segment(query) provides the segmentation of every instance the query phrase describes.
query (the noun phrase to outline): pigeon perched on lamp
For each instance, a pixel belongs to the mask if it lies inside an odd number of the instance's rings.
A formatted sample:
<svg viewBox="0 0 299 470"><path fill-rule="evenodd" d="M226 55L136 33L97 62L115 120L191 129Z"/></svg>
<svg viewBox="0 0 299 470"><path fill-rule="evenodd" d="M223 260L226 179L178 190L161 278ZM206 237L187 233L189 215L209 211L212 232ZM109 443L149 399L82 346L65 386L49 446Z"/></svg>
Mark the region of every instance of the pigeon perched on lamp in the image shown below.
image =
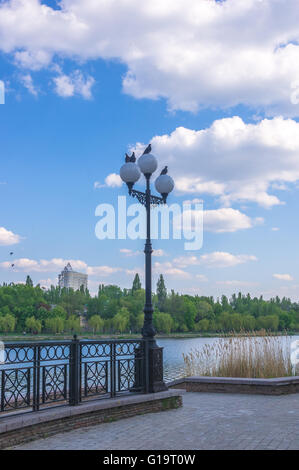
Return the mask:
<svg viewBox="0 0 299 470"><path fill-rule="evenodd" d="M168 171L168 167L166 165L161 172L160 175L166 175Z"/></svg>
<svg viewBox="0 0 299 470"><path fill-rule="evenodd" d="M135 163L136 161L135 152L133 152L131 156L131 158L126 152L125 157L125 162L128 163L130 162Z"/></svg>
<svg viewBox="0 0 299 470"><path fill-rule="evenodd" d="M146 148L143 153L143 155L149 154L151 151L151 144L149 144Z"/></svg>

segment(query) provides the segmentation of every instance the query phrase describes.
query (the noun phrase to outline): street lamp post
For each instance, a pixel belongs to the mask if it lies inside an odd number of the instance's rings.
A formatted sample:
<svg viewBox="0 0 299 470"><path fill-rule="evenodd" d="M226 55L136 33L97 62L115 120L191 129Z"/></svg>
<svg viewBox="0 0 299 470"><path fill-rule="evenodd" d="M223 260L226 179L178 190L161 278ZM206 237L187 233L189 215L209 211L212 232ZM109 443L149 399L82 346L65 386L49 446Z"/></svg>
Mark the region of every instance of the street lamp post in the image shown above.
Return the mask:
<svg viewBox="0 0 299 470"><path fill-rule="evenodd" d="M172 179L167 173L167 166L163 169L160 175L155 182L155 187L162 197L155 196L151 194L150 181L152 174L156 171L158 164L155 156L151 154L151 144L145 150L143 154L138 160L137 165L135 154L130 157L126 154L126 163L120 168L120 175L122 179L128 186L129 194L133 197L137 198L139 202L145 206L147 223L146 240L144 252L145 254L145 295L144 318L144 324L142 330L142 337L147 341L148 355L148 392L155 392L161 391L167 388L163 380L163 349L156 344L155 338L156 332L153 323L152 284L152 269L151 260L152 252L150 219L150 213L151 205L165 204L169 193L174 189L174 183ZM146 182L146 188L145 192L137 191L132 188L141 176L141 172L144 174Z"/></svg>

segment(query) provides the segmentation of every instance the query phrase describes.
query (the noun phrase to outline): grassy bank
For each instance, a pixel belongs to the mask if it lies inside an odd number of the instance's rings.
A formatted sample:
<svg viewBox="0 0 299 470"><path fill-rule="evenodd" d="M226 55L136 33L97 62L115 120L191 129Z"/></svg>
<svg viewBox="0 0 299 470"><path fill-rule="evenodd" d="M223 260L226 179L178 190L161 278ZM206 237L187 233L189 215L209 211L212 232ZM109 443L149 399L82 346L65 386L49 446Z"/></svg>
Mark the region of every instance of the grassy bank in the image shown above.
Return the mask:
<svg viewBox="0 0 299 470"><path fill-rule="evenodd" d="M51 341L55 340L60 341L65 340L69 340L73 338L73 334L36 334L38 335L9 333L7 334L0 334L0 341L6 342L21 341ZM235 335L232 333L227 333L227 334L216 332L203 333L193 332L188 333L179 333L161 334L157 334L155 338L176 339L201 338L212 338L216 337L221 338L225 337L229 338ZM141 337L141 334L95 334L88 332L78 333L78 337L81 339L97 339L101 340L110 339L136 339ZM272 332L271 336L288 336L299 335L299 331L291 331L286 332ZM239 336L248 336L249 333L238 333ZM249 335L254 335L257 333L252 331Z"/></svg>

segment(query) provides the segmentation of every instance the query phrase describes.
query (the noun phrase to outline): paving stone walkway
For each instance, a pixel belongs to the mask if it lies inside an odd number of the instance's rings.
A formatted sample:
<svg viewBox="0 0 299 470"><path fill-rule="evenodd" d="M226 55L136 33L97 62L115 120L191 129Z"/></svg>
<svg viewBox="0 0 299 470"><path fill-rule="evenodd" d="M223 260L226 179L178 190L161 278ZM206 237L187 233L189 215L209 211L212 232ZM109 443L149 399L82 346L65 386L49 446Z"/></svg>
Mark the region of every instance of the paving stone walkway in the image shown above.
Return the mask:
<svg viewBox="0 0 299 470"><path fill-rule="evenodd" d="M34 450L51 449L138 450L157 450L228 449L238 450L269 449L288 449L299 450L299 395L274 396L225 394L199 393L188 393L183 396L184 405L181 409L143 415L64 433L16 447L14 449L30 449Z"/></svg>

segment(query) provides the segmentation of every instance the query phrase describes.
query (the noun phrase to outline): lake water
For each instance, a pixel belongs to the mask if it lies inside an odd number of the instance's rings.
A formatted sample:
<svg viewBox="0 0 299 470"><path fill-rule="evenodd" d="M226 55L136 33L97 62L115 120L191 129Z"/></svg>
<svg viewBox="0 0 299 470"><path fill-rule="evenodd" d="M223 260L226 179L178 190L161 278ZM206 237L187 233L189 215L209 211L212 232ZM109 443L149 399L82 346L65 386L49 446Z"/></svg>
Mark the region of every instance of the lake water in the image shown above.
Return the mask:
<svg viewBox="0 0 299 470"><path fill-rule="evenodd" d="M166 339L158 338L157 343L159 346L164 347L164 373L166 381L170 381L178 378L183 375L184 369L183 353L188 354L193 348L198 350L202 349L204 345L208 344L212 344L216 342L219 338L176 338L174 339L170 338ZM299 335L291 337L291 342L299 340ZM285 341L285 337L281 337L281 341Z"/></svg>
<svg viewBox="0 0 299 470"><path fill-rule="evenodd" d="M187 354L191 352L191 350L201 350L204 346L208 344L212 345L220 339L215 337L209 338L204 338L200 337L198 338L157 338L157 344L164 348L163 356L164 360L164 373L165 381L169 382L178 378L184 376L184 366L183 353ZM291 342L299 341L299 335L295 336L289 337L279 337L281 342L287 344L287 338ZM51 365L68 362L68 352L66 358L67 359L60 361L48 362L44 360L43 364ZM27 361L27 363L23 365L25 368L33 365ZM12 366L6 365L0 366L0 368L9 368ZM28 357L29 362L33 353L32 350ZM297 351L297 356L299 360L299 345ZM20 362L18 366L20 368Z"/></svg>

